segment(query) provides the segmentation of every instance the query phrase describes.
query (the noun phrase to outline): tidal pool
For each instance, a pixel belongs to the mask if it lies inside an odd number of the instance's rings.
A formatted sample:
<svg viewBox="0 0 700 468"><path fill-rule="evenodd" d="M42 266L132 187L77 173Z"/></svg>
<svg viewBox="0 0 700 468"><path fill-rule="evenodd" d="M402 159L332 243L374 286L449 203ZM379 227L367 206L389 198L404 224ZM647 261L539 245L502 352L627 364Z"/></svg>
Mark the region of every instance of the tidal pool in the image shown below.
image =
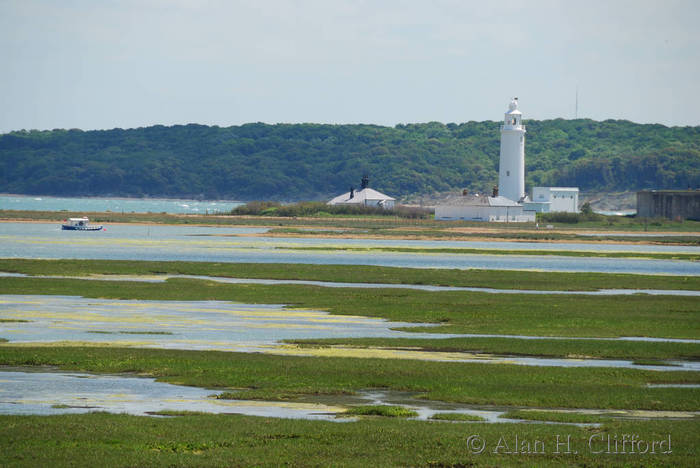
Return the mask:
<svg viewBox="0 0 700 468"><path fill-rule="evenodd" d="M0 295L0 310L3 318L30 321L26 323L0 323L0 336L14 343L50 342L103 343L112 345L202 350L262 351L282 340L310 338L353 337L446 337L442 334L420 333L413 334L392 329L394 328L424 326L416 323L392 322L381 319L357 316L332 315L322 311L286 308L282 305L255 305L216 301L156 301L96 299L72 296L12 295Z"/></svg>
<svg viewBox="0 0 700 468"><path fill-rule="evenodd" d="M313 403L303 403L233 400L219 400L211 397L217 390L168 384L142 377L88 374L84 373L43 372L20 370L0 370L0 414L35 414L44 415L101 411L139 415L146 415L162 411L197 411L209 413L232 413L271 417L336 420L336 413L344 411L344 407Z"/></svg>

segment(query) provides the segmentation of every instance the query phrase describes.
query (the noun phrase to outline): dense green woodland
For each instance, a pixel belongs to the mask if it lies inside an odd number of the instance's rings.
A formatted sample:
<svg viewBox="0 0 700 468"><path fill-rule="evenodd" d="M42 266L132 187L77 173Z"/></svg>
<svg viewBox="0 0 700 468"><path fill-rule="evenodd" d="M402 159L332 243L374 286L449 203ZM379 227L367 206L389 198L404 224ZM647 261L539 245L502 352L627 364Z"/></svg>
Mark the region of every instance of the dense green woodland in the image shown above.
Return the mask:
<svg viewBox="0 0 700 468"><path fill-rule="evenodd" d="M221 198L245 200L261 199L294 200L324 199L358 186L363 173L369 173L372 187L396 197L456 190L486 191L497 182L500 123L488 121L457 124L432 123L399 125L393 128L371 125L269 124L256 123L224 128L197 124L97 131L66 130L20 131L0 135L0 193L79 196L153 196ZM584 190L619 191L623 190L700 187L700 127L669 127L611 120L599 122L586 119L568 120L527 121L526 168L528 190L537 185L577 186Z"/></svg>

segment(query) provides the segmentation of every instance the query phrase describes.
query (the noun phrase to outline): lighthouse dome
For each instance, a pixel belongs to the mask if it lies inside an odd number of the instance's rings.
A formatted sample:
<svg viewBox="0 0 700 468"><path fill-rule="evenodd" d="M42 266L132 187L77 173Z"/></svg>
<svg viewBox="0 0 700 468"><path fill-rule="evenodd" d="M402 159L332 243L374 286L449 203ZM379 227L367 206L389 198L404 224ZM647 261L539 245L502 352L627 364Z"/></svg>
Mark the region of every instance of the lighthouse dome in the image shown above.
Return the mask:
<svg viewBox="0 0 700 468"><path fill-rule="evenodd" d="M518 110L518 98L516 97L510 101L508 108L508 111L505 113L506 117L511 116L519 115L523 114Z"/></svg>

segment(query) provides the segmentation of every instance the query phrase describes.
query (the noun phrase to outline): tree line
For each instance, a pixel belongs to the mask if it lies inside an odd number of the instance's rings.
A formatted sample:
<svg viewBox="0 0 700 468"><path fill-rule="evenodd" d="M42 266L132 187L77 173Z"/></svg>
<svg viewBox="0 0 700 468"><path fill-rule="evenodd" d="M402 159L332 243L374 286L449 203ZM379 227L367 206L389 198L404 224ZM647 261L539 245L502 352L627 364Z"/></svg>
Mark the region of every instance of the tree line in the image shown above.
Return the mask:
<svg viewBox="0 0 700 468"><path fill-rule="evenodd" d="M363 173L370 174L370 186L397 198L466 189L486 193L498 180L500 122L486 122L401 124L394 127L371 125L270 124L256 123L228 127L206 126L197 124L91 131L74 130L18 131L0 135L0 191L6 193L74 196L161 196L248 200L323 200L358 186ZM669 127L616 120L526 120L526 186L577 186L584 190L616 191L646 189L680 189L700 187L700 127Z"/></svg>

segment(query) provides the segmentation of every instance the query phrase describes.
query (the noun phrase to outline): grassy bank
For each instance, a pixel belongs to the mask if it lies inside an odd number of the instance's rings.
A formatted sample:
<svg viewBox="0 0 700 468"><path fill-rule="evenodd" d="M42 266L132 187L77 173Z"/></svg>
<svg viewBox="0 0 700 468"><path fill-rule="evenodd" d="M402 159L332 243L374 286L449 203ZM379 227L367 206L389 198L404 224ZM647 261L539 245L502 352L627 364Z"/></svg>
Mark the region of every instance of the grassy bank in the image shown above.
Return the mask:
<svg viewBox="0 0 700 468"><path fill-rule="evenodd" d="M171 279L164 283L20 277L0 277L0 291L5 294L75 295L99 298L155 300L223 300L247 303L288 304L298 307L326 310L333 314L379 317L393 321L439 323L440 327L414 327L406 330L449 333L473 333L595 337L646 336L693 339L700 335L700 303L696 297L635 295L622 297L594 296L510 294L506 295L472 292L432 292L402 289L329 288L301 285L228 284L194 279Z"/></svg>
<svg viewBox="0 0 700 468"><path fill-rule="evenodd" d="M609 368L566 368L415 361L411 360L299 357L227 352L113 348L107 347L35 347L3 345L0 349L0 365L15 366L54 366L67 370L103 373L132 373L151 376L165 382L211 388L219 388L223 391L240 390L232 395L242 399L292 399L305 395L327 395L348 394L369 388L380 388L418 393L431 400L488 405L509 405L551 408L611 408L696 411L700 388L648 388L647 383L700 383L700 373L683 371L660 372Z"/></svg>
<svg viewBox="0 0 700 468"><path fill-rule="evenodd" d="M519 250L468 248L423 248L401 247L376 247L325 246L321 247L276 247L285 250L320 251L339 251L362 252L369 254L377 252L394 252L423 254L486 255L510 255L533 256L556 256L579 257L608 258L636 258L695 261L700 260L700 255L687 253L643 252L608 251L577 251L555 250Z"/></svg>
<svg viewBox="0 0 700 468"><path fill-rule="evenodd" d="M602 423L611 422L612 418L609 416L594 414L586 414L562 412L550 411L513 410L512 410L504 414L501 418L510 419L519 419L539 421L574 423Z"/></svg>
<svg viewBox="0 0 700 468"><path fill-rule="evenodd" d="M459 352L482 353L501 355L531 356L559 358L593 358L635 360L644 359L667 360L700 360L700 344L688 343L615 341L597 340L557 340L551 339L531 340L504 338L452 338L438 339L394 338L334 338L336 339L292 340L287 341L303 348L321 348L337 346L359 347L363 348L378 347L392 349L415 349L431 352Z"/></svg>
<svg viewBox="0 0 700 468"><path fill-rule="evenodd" d="M51 416L0 416L0 465L11 466L278 466L287 464L295 466L626 466L642 464L648 466L694 466L698 456L698 423L694 421L636 422L612 422L595 429L570 426L425 422L388 418L342 423L260 418L232 415L195 415L167 418L156 418L103 414ZM656 446L655 453L594 453L608 448L599 442L609 436L622 438L622 434L636 434L645 441L672 440L672 451L666 454ZM516 434L521 442L529 442L531 453L523 453L528 445L514 450ZM487 444L481 453L476 453L479 440ZM570 451L565 445L557 446L558 440L570 442Z"/></svg>
<svg viewBox="0 0 700 468"><path fill-rule="evenodd" d="M0 271L36 275L75 276L108 274L115 275L145 275L172 274L261 279L286 279L343 282L353 283L357 282L399 284L417 284L466 287L479 287L504 289L589 291L600 289L627 289L700 290L700 276L664 276L629 274L596 273L536 272L517 271L402 268L392 267L353 265L331 265L185 262L177 261L160 262L154 261L84 260L0 259Z"/></svg>

